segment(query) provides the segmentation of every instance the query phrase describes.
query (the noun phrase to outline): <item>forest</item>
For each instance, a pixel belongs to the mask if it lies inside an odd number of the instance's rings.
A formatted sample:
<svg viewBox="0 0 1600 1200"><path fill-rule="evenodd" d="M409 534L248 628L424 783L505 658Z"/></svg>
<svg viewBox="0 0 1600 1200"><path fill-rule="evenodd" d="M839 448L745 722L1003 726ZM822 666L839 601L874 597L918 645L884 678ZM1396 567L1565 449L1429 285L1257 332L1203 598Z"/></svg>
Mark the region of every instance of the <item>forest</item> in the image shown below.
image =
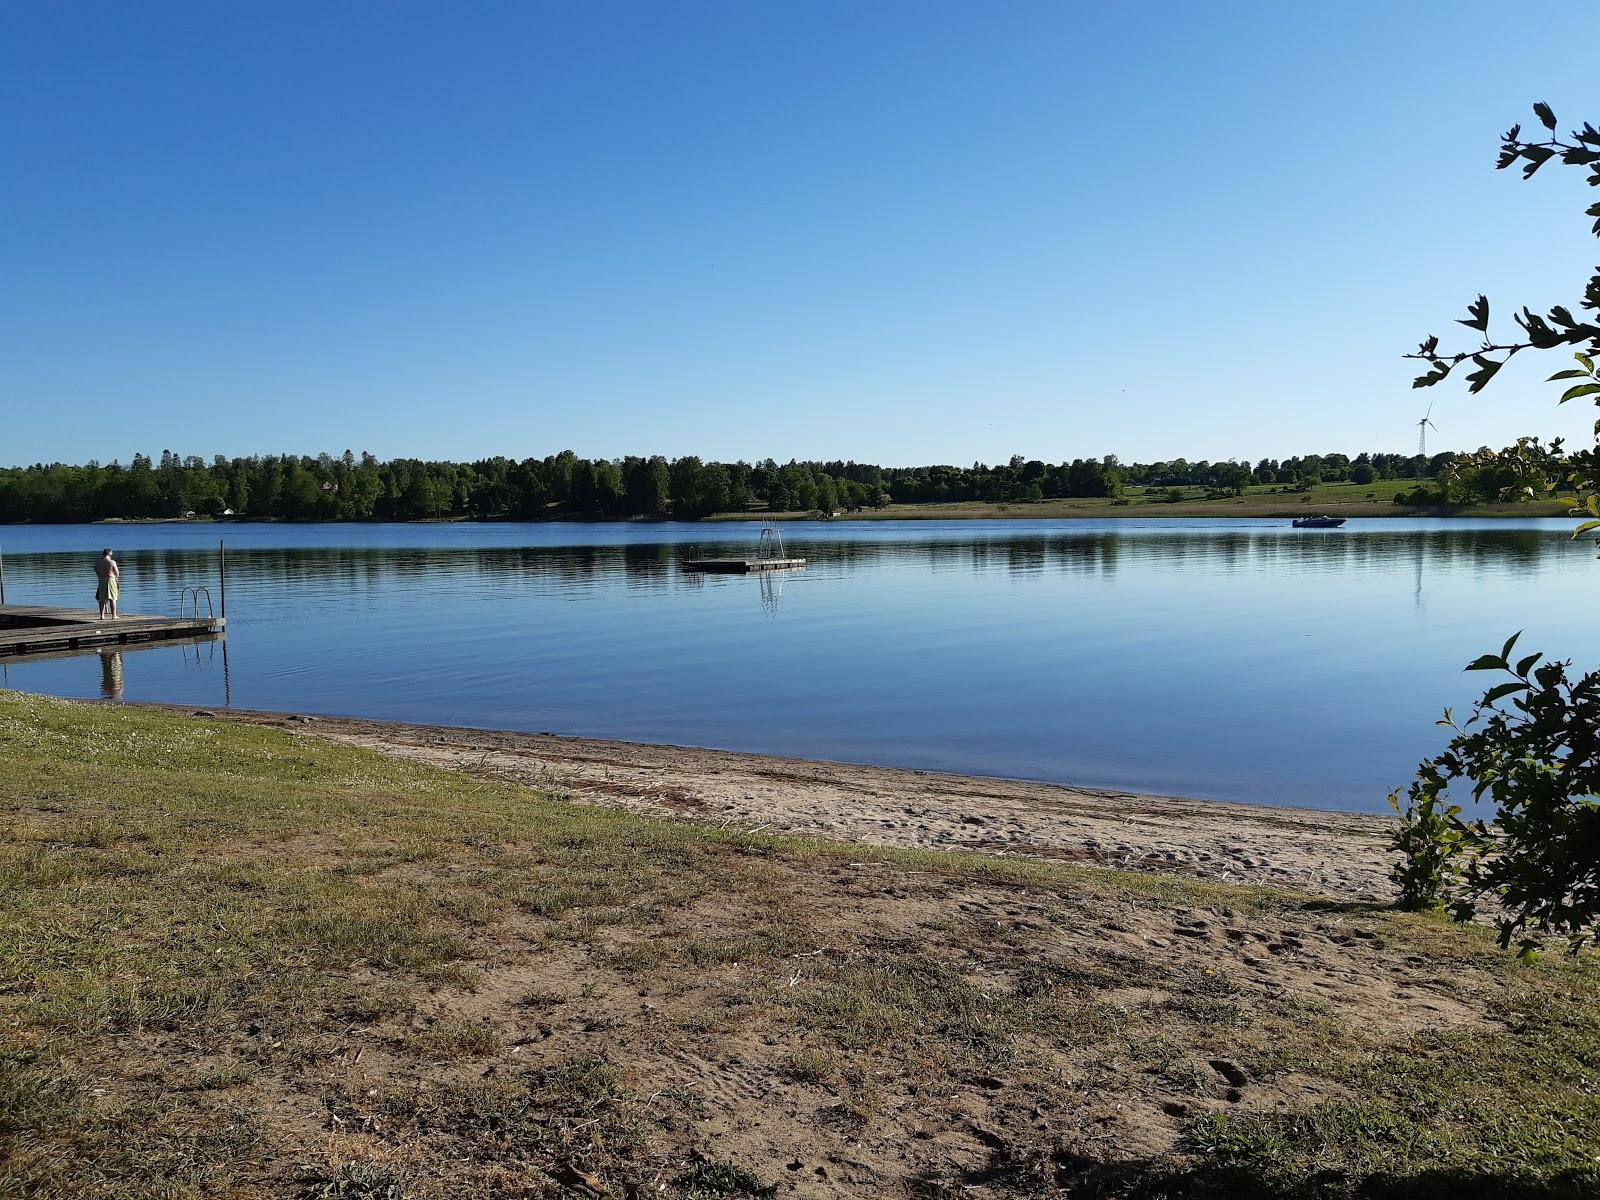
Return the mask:
<svg viewBox="0 0 1600 1200"><path fill-rule="evenodd" d="M1309 455L1282 460L1122 463L1114 456L1049 463L1016 455L1003 465L888 467L852 462L713 462L694 456L585 459L568 450L541 458L494 457L468 463L400 458L385 460L347 450L341 455L199 458L164 450L158 459L136 453L129 463L41 464L0 469L0 523L63 522L220 516L296 520L538 519L555 517L696 519L723 512L834 512L908 504L974 502L1026 503L1066 497L1117 497L1128 487L1203 487L1213 494L1240 494L1252 484L1303 487L1326 482L1416 479L1421 501L1435 496L1429 485L1456 456L1447 452L1426 457L1378 453Z"/></svg>

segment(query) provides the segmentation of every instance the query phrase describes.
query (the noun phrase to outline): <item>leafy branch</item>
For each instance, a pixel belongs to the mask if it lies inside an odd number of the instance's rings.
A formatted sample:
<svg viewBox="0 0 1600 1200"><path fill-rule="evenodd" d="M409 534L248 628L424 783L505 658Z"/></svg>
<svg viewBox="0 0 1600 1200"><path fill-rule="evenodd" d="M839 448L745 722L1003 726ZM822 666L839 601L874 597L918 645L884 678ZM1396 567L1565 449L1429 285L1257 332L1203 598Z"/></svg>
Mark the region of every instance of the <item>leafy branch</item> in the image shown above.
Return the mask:
<svg viewBox="0 0 1600 1200"><path fill-rule="evenodd" d="M1497 655L1483 655L1466 668L1505 675L1478 700L1469 721L1458 725L1448 709L1441 723L1455 733L1445 751L1421 763L1402 800L1398 791L1388 799L1400 818L1392 841L1401 858L1393 873L1404 907L1445 909L1463 922L1487 906L1507 947L1516 939L1525 957L1534 956L1546 936L1566 936L1573 950L1600 943L1600 670L1572 677L1569 662L1544 662L1538 653L1511 660L1519 636L1512 636ZM1430 335L1410 357L1426 361L1430 369L1413 386L1432 387L1469 359L1477 369L1467 375L1470 393L1482 390L1510 358L1524 350L1573 346L1576 366L1553 373L1549 381L1567 384L1559 403L1587 397L1600 404L1600 325L1557 305L1543 319L1526 308L1515 318L1524 336L1496 342L1489 337L1490 302L1480 294L1460 323L1484 335L1479 348L1441 355L1438 338ZM1526 498L1568 487L1574 515L1583 518L1573 536L1600 528L1600 425L1595 423L1595 447L1569 454L1558 437L1547 445L1530 436L1499 452L1484 451L1453 462L1441 484L1468 473L1506 497ZM1497 168L1521 162L1527 179L1553 158L1588 169L1588 184L1600 188L1600 131L1588 123L1569 140L1523 141L1519 125L1505 133ZM1494 815L1466 820L1448 793L1452 785L1470 786L1474 800ZM1599 267L1587 284L1582 308L1600 313ZM1553 135L1557 122L1548 104L1533 105L1541 125ZM1600 237L1599 202L1588 209Z"/></svg>
<svg viewBox="0 0 1600 1200"><path fill-rule="evenodd" d="M1489 337L1490 303L1481 293L1458 323L1485 335L1475 348L1440 354L1438 336L1429 335L1408 358L1426 362L1430 370L1413 380L1413 388L1430 387L1444 380L1458 367L1470 361L1476 369L1467 374L1469 394L1481 391L1510 359L1523 350L1588 345L1592 354L1600 351L1600 321L1576 317L1567 306L1555 305L1542 317L1526 306L1513 317L1523 335L1499 342ZM1564 164L1588 167L1590 187L1600 187L1600 131L1586 121L1581 130L1572 131L1568 141L1553 137L1543 141L1523 140L1520 123L1505 132L1496 166L1500 170L1522 161L1524 179L1530 178L1547 162L1558 157ZM1587 284L1579 308L1600 313L1600 267L1596 268ZM1554 135L1557 120L1548 105L1539 101L1532 108L1546 130ZM1600 238L1600 201L1588 207L1585 214L1595 218L1592 232Z"/></svg>
<svg viewBox="0 0 1600 1200"><path fill-rule="evenodd" d="M1502 947L1517 939L1525 956L1537 950L1545 935L1566 936L1574 950L1600 940L1595 923L1600 914L1600 671L1572 678L1569 662L1543 662L1541 653L1510 658L1520 635L1511 637L1498 655L1483 655L1467 666L1468 671L1495 671L1507 678L1484 693L1467 722L1457 725L1448 709L1440 723L1456 733L1445 752L1421 766L1402 807L1398 792L1389 801L1404 820L1395 840L1404 857L1393 873L1407 907L1446 907L1457 920L1469 920L1486 899L1491 899ZM1474 801L1492 801L1495 819L1462 819L1460 806L1447 803L1446 789L1457 780L1471 780Z"/></svg>

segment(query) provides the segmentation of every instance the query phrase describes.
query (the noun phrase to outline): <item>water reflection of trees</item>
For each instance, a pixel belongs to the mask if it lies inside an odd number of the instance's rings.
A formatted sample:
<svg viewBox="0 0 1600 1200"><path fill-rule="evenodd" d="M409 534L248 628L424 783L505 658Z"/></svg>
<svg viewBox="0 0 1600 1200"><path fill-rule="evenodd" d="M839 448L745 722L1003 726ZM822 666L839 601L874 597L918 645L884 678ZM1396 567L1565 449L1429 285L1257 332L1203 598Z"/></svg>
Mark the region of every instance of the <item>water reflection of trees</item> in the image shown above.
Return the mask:
<svg viewBox="0 0 1600 1200"><path fill-rule="evenodd" d="M1001 537L875 538L856 540L790 540L792 552L807 559L811 570L834 571L893 565L934 571L1007 572L1023 575L1051 572L1109 574L1133 566L1307 573L1369 571L1397 568L1528 568L1572 552L1572 544L1547 530L1429 529L1308 532L1271 530L1069 531ZM235 550L228 557L233 587L340 587L353 591L447 576L503 584L530 578L572 585L619 579L629 588L659 590L687 583L679 563L696 552L686 543L637 543L633 544L463 548L316 548ZM132 608L161 611L172 606L183 587L215 580L217 565L215 552L190 550L134 551L121 555ZM81 554L30 554L8 557L9 576L17 582L15 601L26 603L29 588L59 594L81 585L86 597L92 592L92 572Z"/></svg>

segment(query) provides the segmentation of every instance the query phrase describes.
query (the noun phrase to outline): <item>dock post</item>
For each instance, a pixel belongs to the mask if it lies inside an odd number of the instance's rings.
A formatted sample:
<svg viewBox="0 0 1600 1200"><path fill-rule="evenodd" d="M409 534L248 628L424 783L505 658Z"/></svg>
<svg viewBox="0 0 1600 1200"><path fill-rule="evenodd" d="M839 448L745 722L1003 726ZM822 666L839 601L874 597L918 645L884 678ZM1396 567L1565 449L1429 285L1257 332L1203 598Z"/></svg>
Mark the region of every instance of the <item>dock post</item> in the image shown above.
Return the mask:
<svg viewBox="0 0 1600 1200"><path fill-rule="evenodd" d="M225 543L224 539L219 539L219 578L221 617L226 620L226 570Z"/></svg>
<svg viewBox="0 0 1600 1200"><path fill-rule="evenodd" d="M3 560L3 552L0 552L0 605L5 605L4 575Z"/></svg>

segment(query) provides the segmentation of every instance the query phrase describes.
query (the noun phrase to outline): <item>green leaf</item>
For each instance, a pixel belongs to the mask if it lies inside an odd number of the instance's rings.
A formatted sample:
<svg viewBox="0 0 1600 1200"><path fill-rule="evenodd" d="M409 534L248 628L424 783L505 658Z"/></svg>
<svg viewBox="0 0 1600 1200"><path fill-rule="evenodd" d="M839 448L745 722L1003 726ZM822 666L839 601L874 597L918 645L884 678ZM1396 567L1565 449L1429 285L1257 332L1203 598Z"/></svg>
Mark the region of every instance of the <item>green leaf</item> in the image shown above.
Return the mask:
<svg viewBox="0 0 1600 1200"><path fill-rule="evenodd" d="M1533 110L1538 118L1547 130L1554 131L1557 126L1557 121L1550 106L1543 101L1534 103Z"/></svg>
<svg viewBox="0 0 1600 1200"><path fill-rule="evenodd" d="M1572 537L1576 538L1592 530L1600 527L1600 520L1591 520L1580 524L1574 531Z"/></svg>
<svg viewBox="0 0 1600 1200"><path fill-rule="evenodd" d="M1591 377L1591 372L1575 368L1559 371L1548 378L1547 382L1553 382L1566 379L1583 378L1587 379Z"/></svg>
<svg viewBox="0 0 1600 1200"><path fill-rule="evenodd" d="M1525 677L1530 669L1542 656L1542 652L1537 652L1520 660L1517 665L1515 673L1519 676Z"/></svg>
<svg viewBox="0 0 1600 1200"><path fill-rule="evenodd" d="M1516 692L1531 690L1530 685L1520 682L1510 682L1493 687L1485 694L1480 703L1484 705L1492 704L1496 701Z"/></svg>
<svg viewBox="0 0 1600 1200"><path fill-rule="evenodd" d="M1502 660L1509 660L1510 654L1516 643L1520 638L1522 631L1520 631L1510 636L1505 642L1500 656Z"/></svg>
<svg viewBox="0 0 1600 1200"><path fill-rule="evenodd" d="M1559 403L1565 403L1570 400L1586 395L1600 393L1600 383L1590 383L1575 386L1567 390L1561 397Z"/></svg>
<svg viewBox="0 0 1600 1200"><path fill-rule="evenodd" d="M1469 663L1465 669L1467 671L1504 669L1509 669L1509 665L1504 658L1491 655L1483 655Z"/></svg>
<svg viewBox="0 0 1600 1200"><path fill-rule="evenodd" d="M1574 353L1574 358L1588 371L1592 373L1594 370L1594 364L1590 356L1580 351Z"/></svg>

